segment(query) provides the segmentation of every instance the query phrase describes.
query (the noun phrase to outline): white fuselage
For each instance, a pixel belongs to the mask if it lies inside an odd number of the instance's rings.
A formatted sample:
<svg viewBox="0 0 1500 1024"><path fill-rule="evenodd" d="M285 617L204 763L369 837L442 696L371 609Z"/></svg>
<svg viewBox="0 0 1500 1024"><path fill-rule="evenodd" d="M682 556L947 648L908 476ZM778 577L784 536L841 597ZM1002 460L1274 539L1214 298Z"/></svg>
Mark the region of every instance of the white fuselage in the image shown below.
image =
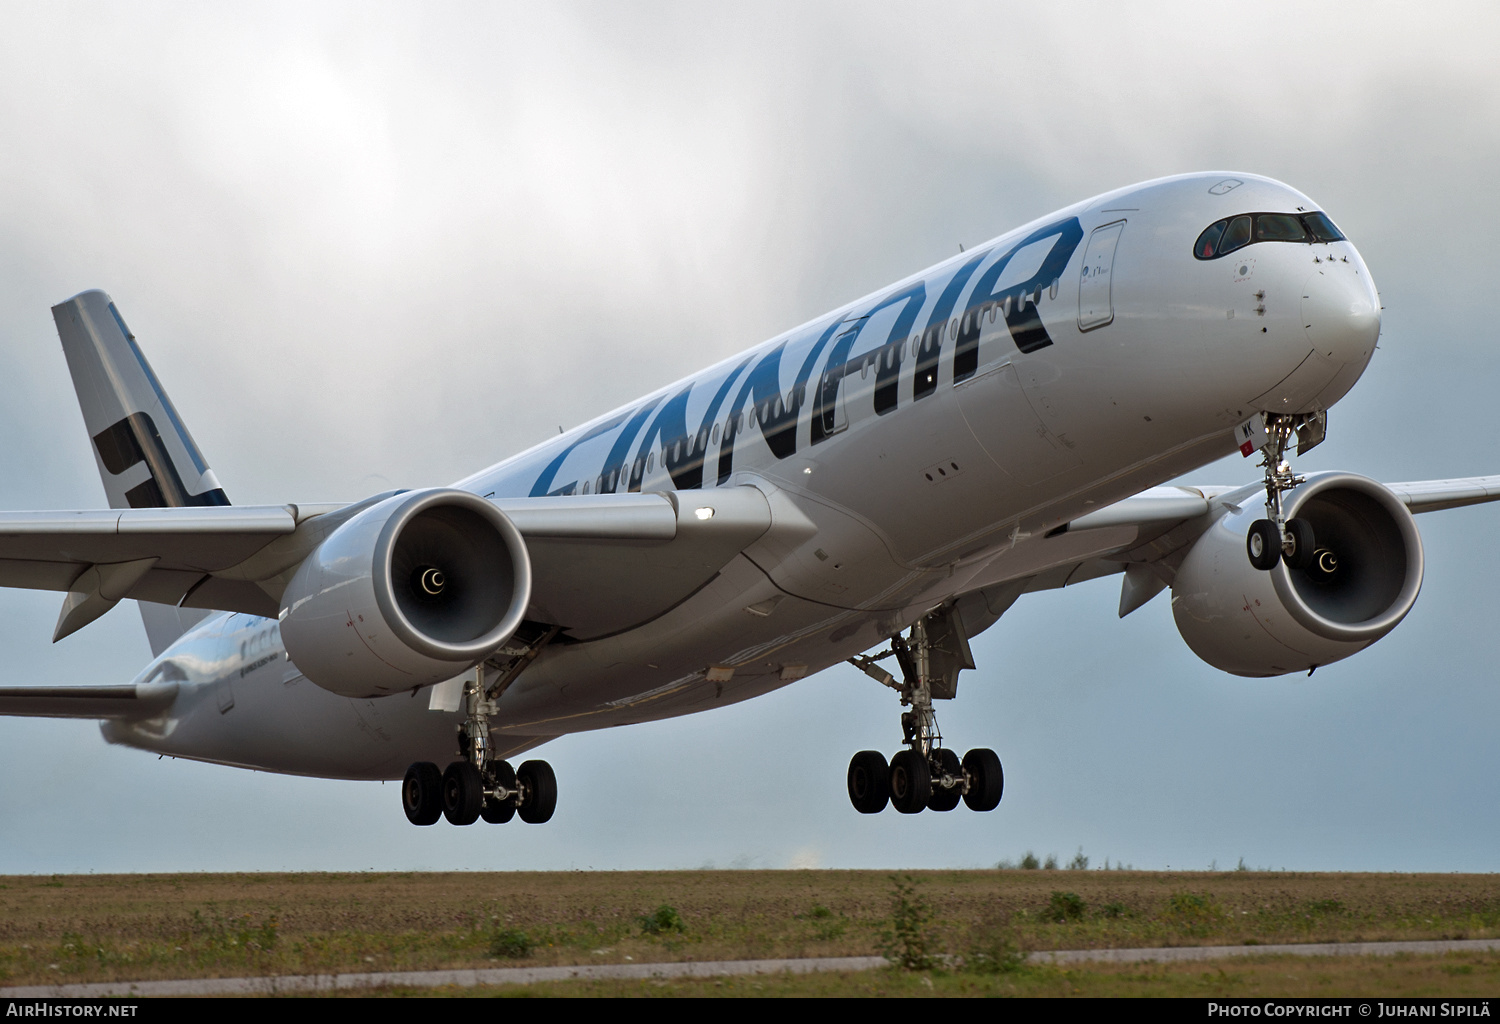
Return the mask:
<svg viewBox="0 0 1500 1024"><path fill-rule="evenodd" d="M502 697L492 727L506 755L560 734L695 712L756 696L867 650L950 597L1038 572L1060 556L1040 540L1057 526L1232 452L1232 429L1254 413L1326 410L1364 371L1378 333L1378 305L1368 272L1351 243L1255 243L1223 258L1195 260L1193 243L1209 224L1239 213L1316 211L1308 197L1269 179L1216 173L1164 179L1098 197L1031 223L457 483L457 487L488 497L756 486L769 497L775 516L811 521L788 542L754 544L685 602L626 632L551 645ZM460 713L429 709L429 692L354 701L321 690L286 661L275 620L231 614L212 616L156 659L139 677L179 681L178 700L159 719L104 724L108 739L178 756L284 772L346 778L399 778L412 761L452 761Z"/></svg>

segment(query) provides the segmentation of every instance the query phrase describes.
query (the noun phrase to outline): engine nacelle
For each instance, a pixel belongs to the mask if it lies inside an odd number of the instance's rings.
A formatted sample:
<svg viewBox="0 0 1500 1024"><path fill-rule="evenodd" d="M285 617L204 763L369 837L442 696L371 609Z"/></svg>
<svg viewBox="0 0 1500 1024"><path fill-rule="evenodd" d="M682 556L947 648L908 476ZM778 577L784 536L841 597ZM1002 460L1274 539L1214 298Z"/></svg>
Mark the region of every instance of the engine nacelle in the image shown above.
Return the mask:
<svg viewBox="0 0 1500 1024"><path fill-rule="evenodd" d="M457 676L504 644L520 624L530 599L531 568L524 540L510 520L489 501L463 490L435 489L398 494L368 508L338 527L300 566L282 597L281 635L290 659L317 685L346 697L372 697L410 690Z"/></svg>
<svg viewBox="0 0 1500 1024"><path fill-rule="evenodd" d="M1191 547L1173 583L1173 615L1180 633L1194 653L1214 667L1242 676L1263 677L1308 670L1348 657L1382 638L1402 620L1416 601L1423 577L1423 551L1413 515L1392 492L1373 480L1349 473L1316 474L1283 498L1286 517L1301 517L1310 523L1322 569L1292 570L1282 560L1270 571L1256 570L1249 562L1245 543L1251 523L1266 516L1259 502L1222 517Z"/></svg>

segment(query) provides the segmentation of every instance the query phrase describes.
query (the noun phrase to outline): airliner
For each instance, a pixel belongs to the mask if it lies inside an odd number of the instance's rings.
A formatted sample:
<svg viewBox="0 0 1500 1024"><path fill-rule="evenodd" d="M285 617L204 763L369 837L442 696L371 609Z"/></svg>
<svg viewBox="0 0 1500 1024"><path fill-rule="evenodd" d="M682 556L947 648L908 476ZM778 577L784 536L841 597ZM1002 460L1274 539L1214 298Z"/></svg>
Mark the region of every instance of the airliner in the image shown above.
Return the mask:
<svg viewBox="0 0 1500 1024"><path fill-rule="evenodd" d="M1116 190L1040 218L446 487L383 492L349 504L232 505L111 297L87 290L52 308L109 509L0 513L0 585L64 593L54 637L59 642L127 599L138 604L154 657L128 684L0 687L0 714L100 719L105 740L173 757L323 778L400 780L403 811L414 825L548 821L560 789L547 761L519 756L563 734L686 715L750 699L847 661L891 691L893 752L854 752L845 781L857 812L993 811L1005 791L999 755L945 746L936 711L975 665L969 643L1026 594L1118 574L1122 617L1170 589L1173 620L1191 651L1220 671L1254 678L1309 671L1358 653L1391 631L1414 606L1424 574L1416 514L1500 499L1500 476L1385 484L1351 472L1296 473L1291 460L1325 439L1329 410L1362 376L1380 335L1380 300L1367 266L1326 209L1279 181L1240 172L1178 175ZM1243 486L1164 486L1236 450L1259 461Z"/></svg>

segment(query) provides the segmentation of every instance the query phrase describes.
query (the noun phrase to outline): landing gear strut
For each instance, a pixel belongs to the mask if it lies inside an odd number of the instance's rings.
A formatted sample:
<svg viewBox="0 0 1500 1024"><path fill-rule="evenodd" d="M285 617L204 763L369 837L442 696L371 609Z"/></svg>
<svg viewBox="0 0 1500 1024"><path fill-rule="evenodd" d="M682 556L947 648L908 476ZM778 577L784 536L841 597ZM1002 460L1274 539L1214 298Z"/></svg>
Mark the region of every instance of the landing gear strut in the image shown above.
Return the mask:
<svg viewBox="0 0 1500 1024"><path fill-rule="evenodd" d="M1283 559L1291 569L1306 570L1313 565L1315 557L1315 539L1311 524L1300 518L1285 519L1282 496L1304 482L1306 478L1293 474L1285 453L1296 439L1300 455L1321 441L1326 430L1326 415L1320 413L1312 415L1265 414L1263 418L1266 439L1260 446L1264 458L1267 518L1254 521L1245 540L1250 563L1258 570L1270 571Z"/></svg>
<svg viewBox="0 0 1500 1024"><path fill-rule="evenodd" d="M891 636L891 648L875 655L849 658L851 664L900 694L902 705L910 708L900 716L905 747L888 761L878 751L861 751L851 759L847 779L849 796L856 810L866 814L880 813L889 802L899 812L912 815L923 810L950 811L961 801L974 811L990 811L998 805L1003 793L1003 772L998 758L991 749L973 749L961 759L944 745L931 701L955 697L958 671L974 667L960 620L952 608L941 608L919 619L905 636ZM894 655L903 674L900 683L877 663Z"/></svg>
<svg viewBox="0 0 1500 1024"><path fill-rule="evenodd" d="M403 808L412 825L432 825L442 816L455 825L469 825L481 818L489 823L502 824L517 815L527 823L540 824L550 820L557 803L556 776L547 761L529 760L515 770L507 761L494 757L491 747L489 721L499 697L556 635L559 627L550 627L528 643L517 638L478 666L463 687L464 720L458 731L458 745L463 757L441 771L431 762L417 762L408 767L402 788Z"/></svg>

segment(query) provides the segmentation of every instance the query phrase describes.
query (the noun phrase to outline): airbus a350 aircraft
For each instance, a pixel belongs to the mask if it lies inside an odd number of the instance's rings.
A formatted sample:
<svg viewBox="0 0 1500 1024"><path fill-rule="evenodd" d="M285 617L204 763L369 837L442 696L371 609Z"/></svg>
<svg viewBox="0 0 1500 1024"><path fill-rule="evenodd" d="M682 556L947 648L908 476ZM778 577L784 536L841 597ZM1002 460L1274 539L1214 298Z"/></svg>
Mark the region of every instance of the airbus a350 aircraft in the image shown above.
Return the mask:
<svg viewBox="0 0 1500 1024"><path fill-rule="evenodd" d="M748 699L847 660L899 694L903 740L893 757L860 751L848 767L848 793L857 811L993 810L1004 792L1000 760L986 748L959 755L943 744L934 709L972 665L968 642L1026 593L1122 573L1122 617L1169 587L1181 636L1208 664L1245 677L1304 671L1353 655L1391 631L1415 603L1424 569L1414 514L1500 498L1500 477L1385 484L1346 472L1295 475L1287 458L1322 441L1329 409L1362 375L1380 333L1378 293L1358 252L1314 201L1275 180L1220 172L1164 178L1090 199L1017 229L443 489L386 492L349 505L232 506L109 296L89 290L52 309L111 509L0 513L0 585L66 592L54 639L70 635L127 598L138 601L155 657L129 685L3 688L0 714L102 718L105 739L165 754L270 771L349 779L397 779L412 823L545 822L555 810L558 783L544 760L507 761L559 734L682 715ZM1160 487L1236 449L1262 455L1263 477L1239 487Z"/></svg>

